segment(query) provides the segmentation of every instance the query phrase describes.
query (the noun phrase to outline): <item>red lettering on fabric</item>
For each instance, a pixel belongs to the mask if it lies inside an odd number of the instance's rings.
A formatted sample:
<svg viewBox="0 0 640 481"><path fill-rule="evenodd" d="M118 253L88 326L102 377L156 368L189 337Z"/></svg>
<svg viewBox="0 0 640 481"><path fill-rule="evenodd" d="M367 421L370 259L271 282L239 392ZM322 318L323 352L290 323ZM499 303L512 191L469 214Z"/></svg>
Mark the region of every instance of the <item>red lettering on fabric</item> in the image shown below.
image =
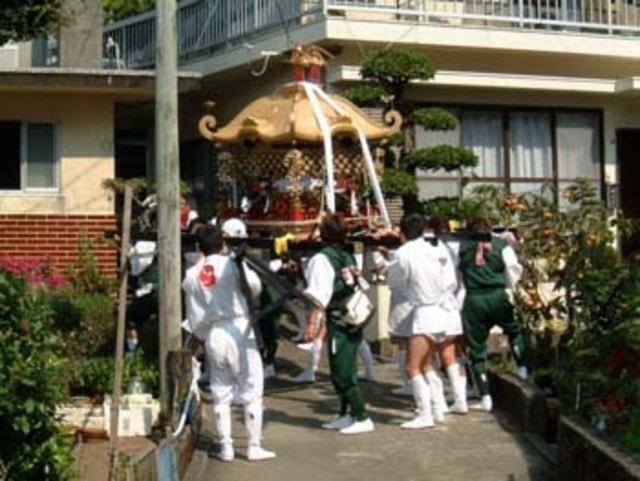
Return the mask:
<svg viewBox="0 0 640 481"><path fill-rule="evenodd" d="M216 284L217 280L213 266L209 265L204 265L199 275L199 279L204 287L212 287Z"/></svg>

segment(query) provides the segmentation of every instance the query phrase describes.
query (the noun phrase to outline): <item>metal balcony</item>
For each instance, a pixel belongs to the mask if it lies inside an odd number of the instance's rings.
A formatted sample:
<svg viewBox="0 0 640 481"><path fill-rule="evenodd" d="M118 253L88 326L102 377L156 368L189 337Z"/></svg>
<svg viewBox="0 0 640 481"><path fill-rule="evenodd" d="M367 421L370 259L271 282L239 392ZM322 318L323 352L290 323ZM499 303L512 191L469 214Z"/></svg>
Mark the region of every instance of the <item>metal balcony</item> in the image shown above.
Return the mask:
<svg viewBox="0 0 640 481"><path fill-rule="evenodd" d="M640 36L640 0L185 0L178 5L179 58L182 63L230 45L241 43L270 30L286 32L314 21L335 18L354 21L393 22L461 27L526 30L544 30L561 35L565 33L616 36ZM104 34L105 42L118 47L118 64L130 68L148 68L154 65L155 35L155 12L150 12L107 25Z"/></svg>

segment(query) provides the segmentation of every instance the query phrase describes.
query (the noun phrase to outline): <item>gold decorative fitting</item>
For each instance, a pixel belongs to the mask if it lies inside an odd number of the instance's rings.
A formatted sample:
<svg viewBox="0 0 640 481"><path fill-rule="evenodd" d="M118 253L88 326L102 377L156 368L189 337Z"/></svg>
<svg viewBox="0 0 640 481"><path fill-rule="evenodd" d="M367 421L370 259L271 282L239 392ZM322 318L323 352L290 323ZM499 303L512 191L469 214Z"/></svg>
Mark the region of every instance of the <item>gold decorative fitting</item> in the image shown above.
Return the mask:
<svg viewBox="0 0 640 481"><path fill-rule="evenodd" d="M288 145L300 143L321 144L323 140L323 134L315 118L313 108L302 83L293 83L282 86L272 95L258 98L245 107L226 125L215 131L215 117L208 115L200 120L200 133L209 140L226 144L241 144L248 138L267 144ZM388 111L384 118L388 125L380 125L369 119L363 111L345 98L338 95L329 95L332 103L338 106L341 112L337 112L331 104L320 98L319 102L322 110L332 128L334 134L338 132L343 136L349 136L355 139L358 135L357 127L362 130L367 140L373 142L381 141L399 131L402 123L402 117L398 111Z"/></svg>

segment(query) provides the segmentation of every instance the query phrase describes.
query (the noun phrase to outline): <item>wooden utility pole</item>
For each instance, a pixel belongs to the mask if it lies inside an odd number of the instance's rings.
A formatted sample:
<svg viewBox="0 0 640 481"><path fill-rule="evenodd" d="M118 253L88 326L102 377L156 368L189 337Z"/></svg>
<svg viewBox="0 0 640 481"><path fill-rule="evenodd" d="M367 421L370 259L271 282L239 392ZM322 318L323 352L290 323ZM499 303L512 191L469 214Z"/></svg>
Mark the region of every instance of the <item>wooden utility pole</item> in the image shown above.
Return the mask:
<svg viewBox="0 0 640 481"><path fill-rule="evenodd" d="M117 480L117 465L119 445L119 419L120 403L122 392L122 384L124 356L124 343L126 316L127 293L128 277L127 260L130 247L130 237L132 202L132 190L129 185L125 185L124 192L124 209L120 255L118 309L113 390L110 409L110 437L111 459L109 481Z"/></svg>
<svg viewBox="0 0 640 481"><path fill-rule="evenodd" d="M156 160L156 187L158 202L158 250L159 272L159 308L160 398L163 419L169 426L172 414L167 369L168 353L181 349L181 258L179 225L180 191L178 128L177 66L177 45L176 0L157 0L156 50L155 148Z"/></svg>

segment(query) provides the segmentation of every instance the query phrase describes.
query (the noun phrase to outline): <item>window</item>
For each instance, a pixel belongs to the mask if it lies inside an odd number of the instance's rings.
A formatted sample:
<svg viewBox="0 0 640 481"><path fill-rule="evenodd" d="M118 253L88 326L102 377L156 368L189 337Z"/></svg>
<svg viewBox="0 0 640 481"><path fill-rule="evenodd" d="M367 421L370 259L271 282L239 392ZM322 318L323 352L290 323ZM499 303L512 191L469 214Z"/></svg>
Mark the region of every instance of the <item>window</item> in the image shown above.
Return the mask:
<svg viewBox="0 0 640 481"><path fill-rule="evenodd" d="M490 184L503 187L507 191L518 194L533 191L539 191L544 183L551 182L560 191L578 178L589 178L599 189L601 181L601 116L599 112L587 111L572 111L556 109L506 109L462 108L449 110L459 118L460 126L455 136L437 139L420 128L416 129L416 147L432 146L438 140L455 145L462 145L472 150L479 159L478 165L467 174L470 179L466 191L479 184ZM453 192L443 174L428 172L420 180L422 197L431 198L442 194L446 191Z"/></svg>
<svg viewBox="0 0 640 481"><path fill-rule="evenodd" d="M30 190L53 189L57 188L58 166L58 158L56 150L56 129L53 123L0 122L0 190Z"/></svg>

